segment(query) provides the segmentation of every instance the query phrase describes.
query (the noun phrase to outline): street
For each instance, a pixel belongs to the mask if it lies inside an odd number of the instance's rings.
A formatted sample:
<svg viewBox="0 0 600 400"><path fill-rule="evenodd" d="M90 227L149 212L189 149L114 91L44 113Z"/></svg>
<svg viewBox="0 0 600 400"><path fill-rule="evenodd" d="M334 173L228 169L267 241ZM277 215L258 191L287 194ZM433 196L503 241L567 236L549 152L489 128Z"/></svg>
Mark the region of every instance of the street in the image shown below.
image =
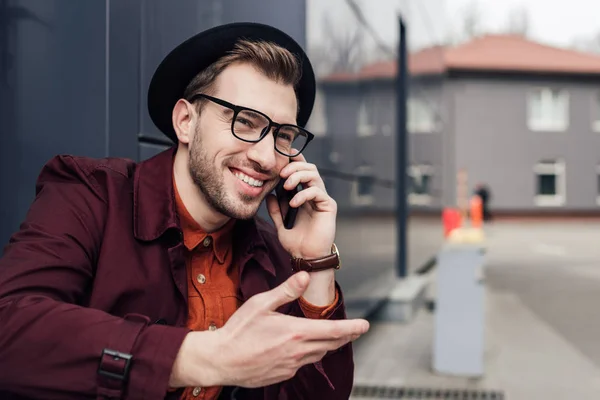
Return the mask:
<svg viewBox="0 0 600 400"><path fill-rule="evenodd" d="M600 391L600 315L596 310L600 297L600 223L576 221L552 222L496 222L486 228L488 240L485 272L486 294L486 330L485 375L480 379L435 375L431 369L434 316L424 308L410 324L374 322L370 332L355 343L355 384L395 387L415 387L435 389L458 389L502 391L507 399L528 400L597 399ZM435 279L435 269L430 278Z"/></svg>

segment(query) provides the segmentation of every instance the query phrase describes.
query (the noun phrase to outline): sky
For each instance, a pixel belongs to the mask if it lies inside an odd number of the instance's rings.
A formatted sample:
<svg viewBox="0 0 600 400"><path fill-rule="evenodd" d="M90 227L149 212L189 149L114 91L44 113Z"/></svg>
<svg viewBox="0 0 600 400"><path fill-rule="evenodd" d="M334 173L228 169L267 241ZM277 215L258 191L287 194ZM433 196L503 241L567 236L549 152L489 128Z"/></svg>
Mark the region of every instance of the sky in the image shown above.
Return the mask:
<svg viewBox="0 0 600 400"><path fill-rule="evenodd" d="M365 15L381 39L393 46L397 35L397 14L402 13L409 22L409 40L412 48L418 48L447 38L449 32L456 31L466 6L475 2L480 10L481 19L485 29L493 31L503 26L509 13L517 7L524 7L530 14L530 37L535 40L557 46L569 46L576 38L589 37L600 31L600 1L596 0L421 0L355 0L361 7ZM324 15L328 17L327 23L336 31L356 29L357 23L345 0L308 0L308 46L315 45L327 39L323 36Z"/></svg>
<svg viewBox="0 0 600 400"><path fill-rule="evenodd" d="M497 28L505 22L507 13L515 7L523 7L529 11L531 28L531 37L539 41L559 46L568 46L578 37L588 37L600 32L600 2L596 0L558 0L554 1L548 0L477 0L476 2L480 8L485 25L492 29ZM446 0L447 17L451 22L459 19L461 10L473 0ZM420 0L426 2L430 0Z"/></svg>

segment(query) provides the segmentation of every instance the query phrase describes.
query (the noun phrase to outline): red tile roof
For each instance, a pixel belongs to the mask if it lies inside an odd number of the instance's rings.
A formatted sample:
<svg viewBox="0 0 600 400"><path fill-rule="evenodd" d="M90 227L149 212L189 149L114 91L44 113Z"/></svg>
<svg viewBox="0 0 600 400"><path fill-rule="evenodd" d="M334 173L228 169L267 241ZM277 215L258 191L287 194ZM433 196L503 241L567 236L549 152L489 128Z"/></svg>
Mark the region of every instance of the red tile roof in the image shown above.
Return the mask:
<svg viewBox="0 0 600 400"><path fill-rule="evenodd" d="M532 72L578 74L600 74L600 55L553 47L532 41L516 35L486 35L455 47L432 47L414 53L409 56L408 64L411 75L424 75L439 74L449 70L509 71L514 72ZM357 73L333 73L322 80L329 82L352 81L395 77L397 68L396 60L380 62L366 66Z"/></svg>

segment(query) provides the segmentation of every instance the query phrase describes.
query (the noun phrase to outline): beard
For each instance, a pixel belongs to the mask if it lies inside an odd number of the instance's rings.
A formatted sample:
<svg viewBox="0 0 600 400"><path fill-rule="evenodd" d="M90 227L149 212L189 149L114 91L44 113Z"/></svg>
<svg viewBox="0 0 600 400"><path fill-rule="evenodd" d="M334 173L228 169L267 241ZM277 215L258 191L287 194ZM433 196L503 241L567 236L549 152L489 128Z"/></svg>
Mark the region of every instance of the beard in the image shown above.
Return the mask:
<svg viewBox="0 0 600 400"><path fill-rule="evenodd" d="M249 196L243 193L227 192L223 171L229 166L244 166L262 174L273 175L272 171L265 171L258 165L239 156L239 158L232 156L223 161L223 165L217 167L202 144L202 139L198 126L189 151L189 171L194 182L199 189L210 206L218 212L228 217L243 220L251 219L256 215L261 203L271 190L264 190L260 196ZM269 181L265 181L262 186L275 185Z"/></svg>

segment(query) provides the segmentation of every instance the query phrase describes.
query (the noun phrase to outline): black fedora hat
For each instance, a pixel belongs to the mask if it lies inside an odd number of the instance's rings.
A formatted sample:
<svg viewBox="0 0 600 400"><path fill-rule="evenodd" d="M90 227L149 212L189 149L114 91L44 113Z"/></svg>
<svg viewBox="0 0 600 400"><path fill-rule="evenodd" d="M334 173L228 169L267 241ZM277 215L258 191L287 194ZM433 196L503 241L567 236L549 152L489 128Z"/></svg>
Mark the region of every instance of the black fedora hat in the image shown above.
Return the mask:
<svg viewBox="0 0 600 400"><path fill-rule="evenodd" d="M316 87L314 72L306 54L300 45L288 35L280 30L264 24L243 22L222 25L200 32L179 45L168 54L157 68L150 83L147 97L149 115L156 126L174 142L178 142L172 123L172 111L177 101L183 97L184 90L194 77L198 73L232 50L236 42L241 39L269 41L281 46L297 56L301 62L302 76L296 91L299 105L299 112L297 118L298 125L305 126L308 121L314 104Z"/></svg>

